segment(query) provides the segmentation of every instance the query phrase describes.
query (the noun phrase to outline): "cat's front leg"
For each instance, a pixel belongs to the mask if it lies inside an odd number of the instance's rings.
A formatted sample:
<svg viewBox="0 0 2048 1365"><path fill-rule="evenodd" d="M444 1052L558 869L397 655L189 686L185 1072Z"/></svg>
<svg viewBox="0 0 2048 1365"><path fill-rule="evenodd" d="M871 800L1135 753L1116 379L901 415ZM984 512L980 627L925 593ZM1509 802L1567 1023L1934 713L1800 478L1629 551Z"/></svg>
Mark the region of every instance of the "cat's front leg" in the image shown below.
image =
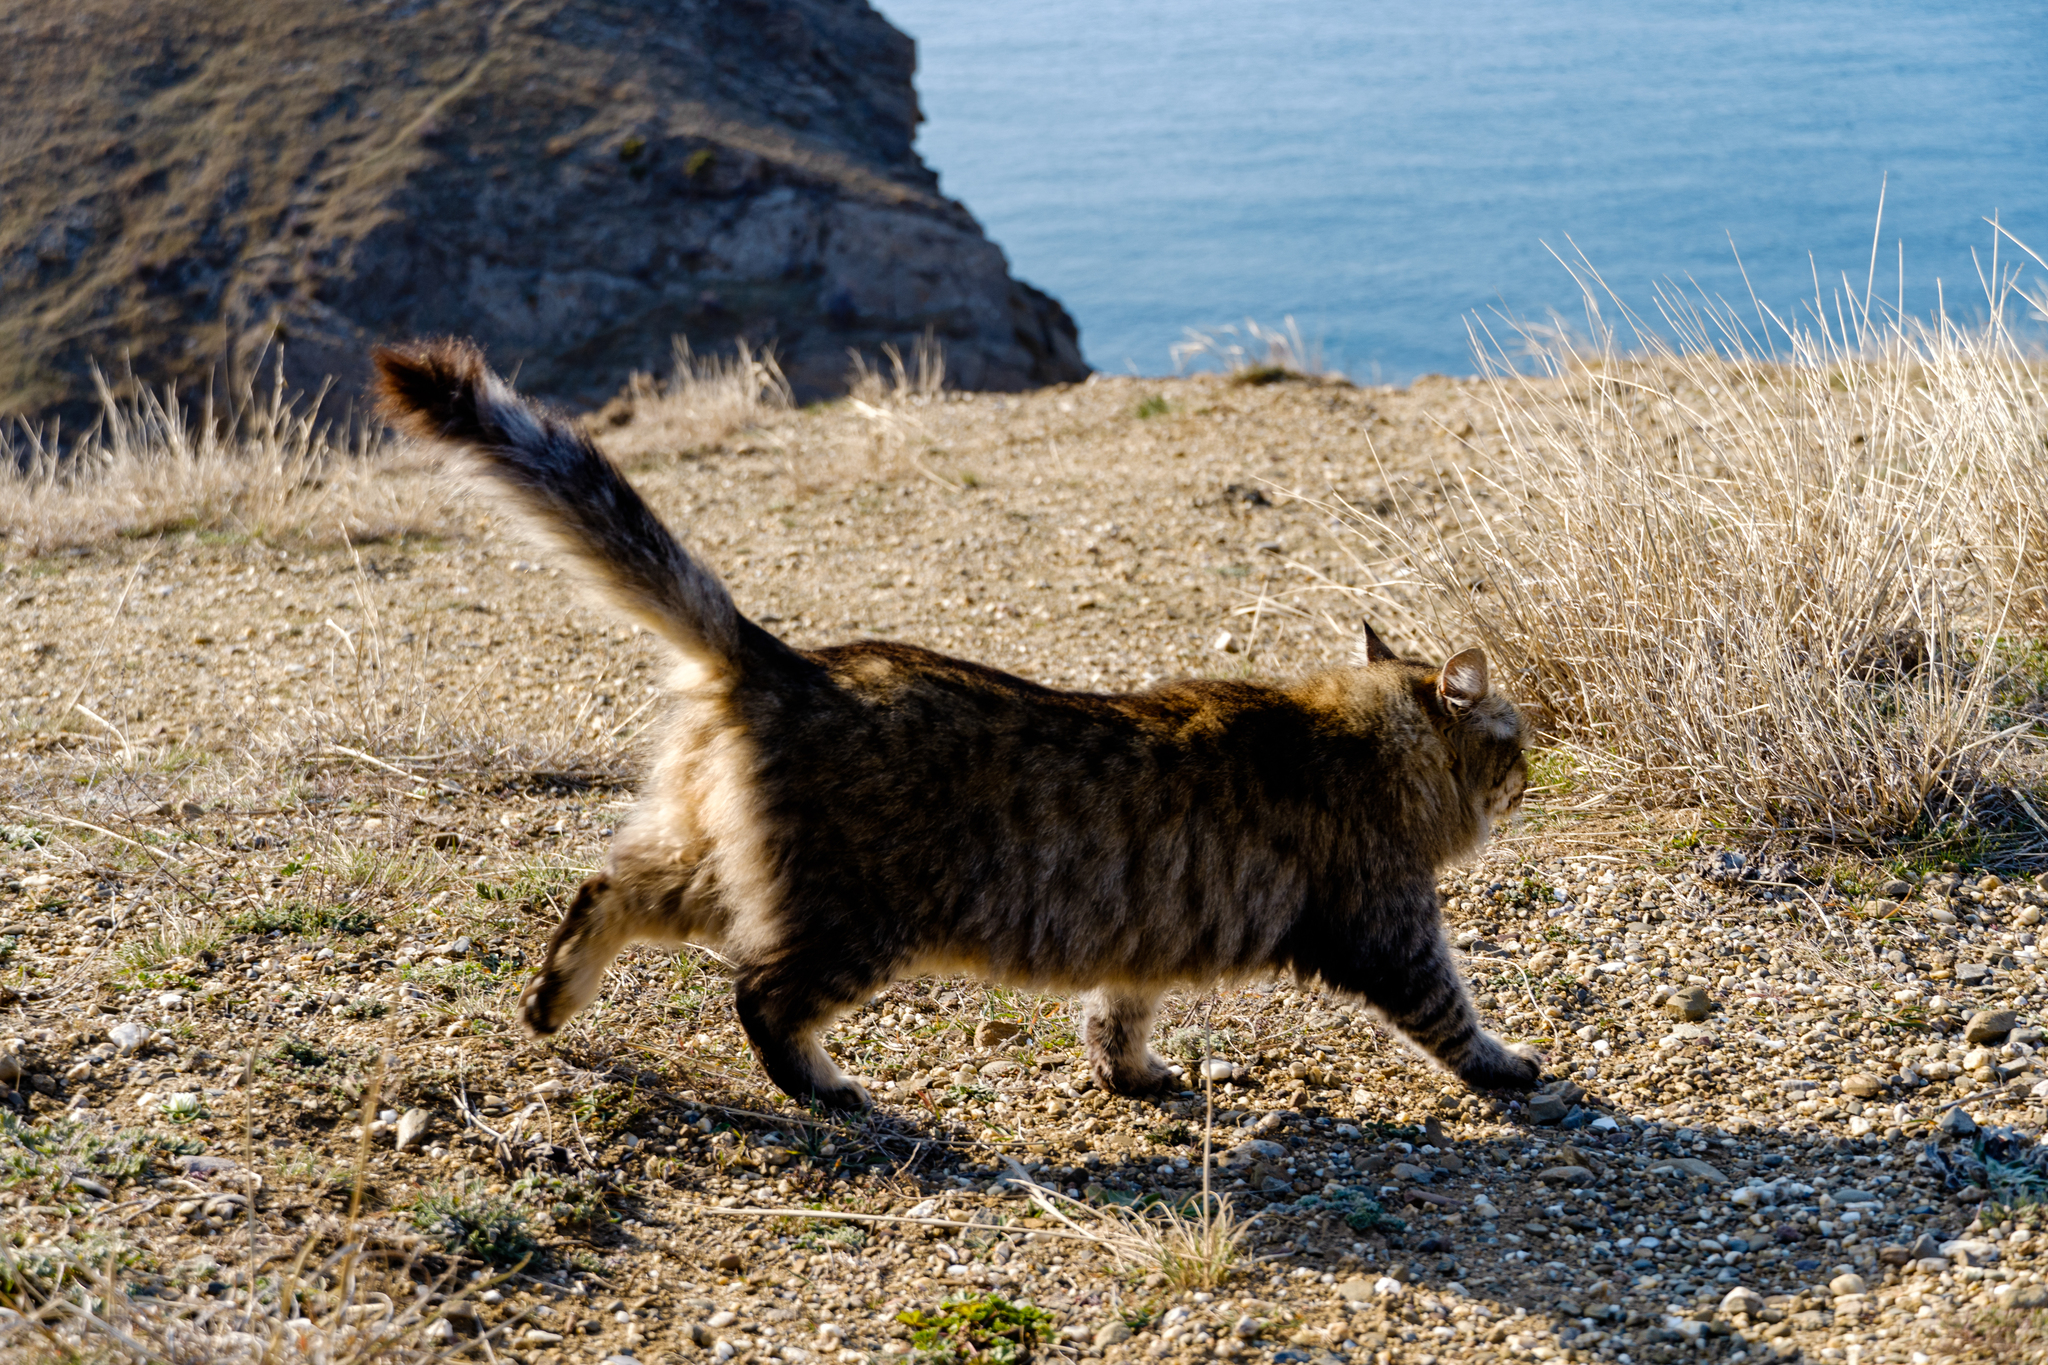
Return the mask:
<svg viewBox="0 0 2048 1365"><path fill-rule="evenodd" d="M771 1081L795 1100L841 1111L864 1111L873 1105L867 1091L835 1063L822 1046L819 1035L835 1016L868 996L885 978L879 971L860 973L851 954L827 951L744 968L735 981L735 1006L741 1025Z"/></svg>
<svg viewBox="0 0 2048 1365"><path fill-rule="evenodd" d="M1419 1046L1445 1065L1472 1089L1532 1090L1540 1076L1542 1056L1524 1045L1508 1045L1482 1027L1433 912L1425 918L1417 914L1414 930L1391 941L1357 947L1346 962L1325 967L1321 974L1332 986L1362 995Z"/></svg>
<svg viewBox="0 0 2048 1365"><path fill-rule="evenodd" d="M1084 998L1083 1027L1085 1053L1094 1078L1105 1090L1121 1094L1150 1094L1177 1084L1177 1079L1164 1061L1149 1050L1148 1042L1160 993L1135 987L1104 987L1088 993Z"/></svg>

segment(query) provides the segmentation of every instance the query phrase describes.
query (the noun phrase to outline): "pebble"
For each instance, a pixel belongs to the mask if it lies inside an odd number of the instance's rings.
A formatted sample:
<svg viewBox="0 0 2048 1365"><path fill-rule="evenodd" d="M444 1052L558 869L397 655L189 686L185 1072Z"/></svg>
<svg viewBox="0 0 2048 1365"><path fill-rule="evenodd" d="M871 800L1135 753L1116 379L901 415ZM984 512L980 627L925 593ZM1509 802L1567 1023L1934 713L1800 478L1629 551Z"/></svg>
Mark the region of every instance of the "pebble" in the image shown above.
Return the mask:
<svg viewBox="0 0 2048 1365"><path fill-rule="evenodd" d="M1999 1249L1996 1243L1981 1239L1963 1238L1942 1243L1939 1254L1954 1264L1977 1266L1990 1264L1999 1258Z"/></svg>
<svg viewBox="0 0 2048 1365"><path fill-rule="evenodd" d="M1839 1275L1829 1281L1830 1292L1838 1298L1853 1295L1859 1295L1867 1292L1867 1283L1862 1276L1852 1272Z"/></svg>
<svg viewBox="0 0 2048 1365"><path fill-rule="evenodd" d="M1968 1113L1959 1107L1950 1109L1941 1119L1938 1126L1941 1132L1954 1137L1966 1137L1974 1135L1978 1130L1978 1125Z"/></svg>
<svg viewBox="0 0 2048 1365"><path fill-rule="evenodd" d="M1720 1311L1727 1314L1744 1313L1754 1315L1760 1313L1765 1306L1765 1300L1763 1296L1752 1289L1738 1286L1727 1293L1720 1302Z"/></svg>
<svg viewBox="0 0 2048 1365"><path fill-rule="evenodd" d="M1211 1082L1220 1083L1236 1080L1242 1075L1242 1068L1235 1063L1222 1058L1212 1058L1204 1059L1201 1065L1201 1074L1204 1079Z"/></svg>
<svg viewBox="0 0 2048 1365"><path fill-rule="evenodd" d="M985 1049L1006 1046L1026 1032L1022 1023L1004 1020L985 1020L976 1029L974 1039L977 1046Z"/></svg>
<svg viewBox="0 0 2048 1365"><path fill-rule="evenodd" d="M1663 1008L1668 1012L1688 1022L1696 1022L1706 1019L1712 1010L1712 1001L1704 987L1691 986L1672 993L1663 1003Z"/></svg>
<svg viewBox="0 0 2048 1365"><path fill-rule="evenodd" d="M407 1110L397 1121L395 1144L397 1151L408 1151L417 1145L429 1126L430 1116L426 1110L415 1107Z"/></svg>
<svg viewBox="0 0 2048 1365"><path fill-rule="evenodd" d="M1687 1157L1671 1159L1654 1163L1648 1168L1652 1174L1680 1172L1715 1185L1728 1183L1728 1177L1714 1166L1700 1158Z"/></svg>
<svg viewBox="0 0 2048 1365"><path fill-rule="evenodd" d="M1972 1015L1967 1024L1964 1035L1965 1041L1971 1044L2001 1044L2019 1023L2017 1012L2009 1009L1996 1010L1981 1010Z"/></svg>
<svg viewBox="0 0 2048 1365"><path fill-rule="evenodd" d="M131 1055L147 1043L153 1036L153 1031L145 1025L131 1021L118 1024L108 1031L108 1040L114 1044L122 1056Z"/></svg>
<svg viewBox="0 0 2048 1365"><path fill-rule="evenodd" d="M1576 1185L1589 1185L1598 1181L1595 1173L1586 1167L1577 1165L1567 1165L1547 1168L1540 1173L1540 1179L1550 1183Z"/></svg>

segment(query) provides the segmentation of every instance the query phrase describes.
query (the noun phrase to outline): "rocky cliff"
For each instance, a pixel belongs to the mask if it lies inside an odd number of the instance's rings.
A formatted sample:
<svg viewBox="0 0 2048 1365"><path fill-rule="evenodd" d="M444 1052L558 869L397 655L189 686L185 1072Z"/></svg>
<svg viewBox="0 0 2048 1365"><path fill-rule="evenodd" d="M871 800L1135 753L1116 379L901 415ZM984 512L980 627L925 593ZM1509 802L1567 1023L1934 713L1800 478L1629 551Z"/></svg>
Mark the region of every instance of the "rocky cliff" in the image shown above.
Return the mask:
<svg viewBox="0 0 2048 1365"><path fill-rule="evenodd" d="M373 341L430 333L472 334L527 387L577 405L602 401L636 369L663 369L677 334L702 353L741 339L774 345L802 398L839 390L852 348L909 347L928 328L944 343L950 380L963 387L1016 389L1085 375L1072 322L1054 299L1010 277L1004 256L915 154L914 44L858 0L109 0L0 0L0 99L0 413L77 421L93 412L90 366L127 367L144 383L229 387L279 345L292 384L335 383L326 411L339 416L357 396Z"/></svg>

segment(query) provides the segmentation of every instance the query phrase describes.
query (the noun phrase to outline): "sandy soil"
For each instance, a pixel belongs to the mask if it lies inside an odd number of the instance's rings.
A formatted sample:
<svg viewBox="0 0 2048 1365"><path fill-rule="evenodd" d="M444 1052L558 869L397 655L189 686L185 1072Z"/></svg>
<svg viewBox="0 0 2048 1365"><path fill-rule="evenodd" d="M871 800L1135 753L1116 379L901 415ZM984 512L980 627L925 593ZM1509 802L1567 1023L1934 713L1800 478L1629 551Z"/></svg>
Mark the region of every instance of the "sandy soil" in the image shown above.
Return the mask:
<svg viewBox="0 0 2048 1365"><path fill-rule="evenodd" d="M1443 892L1486 1015L1549 1056L1546 1090L1524 1102L1466 1095L1348 1002L1280 982L1172 1001L1158 1044L1214 1088L1136 1102L1094 1091L1079 1066L1071 1003L947 980L900 982L834 1031L830 1046L879 1093L869 1121L809 1117L766 1087L741 1041L714 956L632 951L596 1006L549 1046L520 1039L506 1012L560 907L630 798L637 737L658 704L659 654L582 602L538 554L419 482L416 533L354 548L300 537L181 534L6 564L5 811L0 813L0 1074L12 1112L0 1137L0 1189L24 1302L113 1247L137 1311L198 1321L209 1307L275 1299L293 1264L362 1241L433 1290L408 1342L486 1331L496 1359L866 1359L917 1350L902 1315L987 1291L1049 1312L1042 1352L1084 1357L1413 1363L1508 1359L2019 1359L2040 1351L2036 1150L2044 1115L2033 1066L2040 888L1781 857L1738 863L1667 819L1586 816L1553 797ZM1328 585L1374 586L1330 508L1414 493L1490 448L1482 391L1109 380L1016 398L951 399L866 418L844 405L792 415L682 458L609 433L653 501L730 578L743 607L801 645L871 634L914 640L1068 686L1120 688L1175 674L1297 670L1345 658L1357 601ZM1205 1161L1247 1236L1213 1289L1069 1232L1028 1197L1026 1178L1096 1209L1199 1197ZM298 1285L310 1321L343 1290L332 1264ZM800 1208L946 1221L854 1224L785 1216ZM40 1341L19 1317L0 1318L0 1344Z"/></svg>

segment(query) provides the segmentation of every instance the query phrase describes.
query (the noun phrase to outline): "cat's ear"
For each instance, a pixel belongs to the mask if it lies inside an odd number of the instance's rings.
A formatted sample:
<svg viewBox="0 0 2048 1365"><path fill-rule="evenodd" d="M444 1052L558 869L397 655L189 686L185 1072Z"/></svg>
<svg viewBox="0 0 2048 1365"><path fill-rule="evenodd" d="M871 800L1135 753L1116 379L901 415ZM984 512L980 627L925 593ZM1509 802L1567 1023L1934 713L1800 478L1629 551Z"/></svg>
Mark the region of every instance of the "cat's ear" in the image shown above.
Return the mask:
<svg viewBox="0 0 2048 1365"><path fill-rule="evenodd" d="M1391 661L1395 661L1400 657L1377 634L1368 619L1362 622L1363 640L1363 658L1367 664Z"/></svg>
<svg viewBox="0 0 2048 1365"><path fill-rule="evenodd" d="M1462 711L1485 699L1489 690L1488 662L1481 648L1472 648L1455 654L1443 667L1437 685L1440 698L1454 711Z"/></svg>

